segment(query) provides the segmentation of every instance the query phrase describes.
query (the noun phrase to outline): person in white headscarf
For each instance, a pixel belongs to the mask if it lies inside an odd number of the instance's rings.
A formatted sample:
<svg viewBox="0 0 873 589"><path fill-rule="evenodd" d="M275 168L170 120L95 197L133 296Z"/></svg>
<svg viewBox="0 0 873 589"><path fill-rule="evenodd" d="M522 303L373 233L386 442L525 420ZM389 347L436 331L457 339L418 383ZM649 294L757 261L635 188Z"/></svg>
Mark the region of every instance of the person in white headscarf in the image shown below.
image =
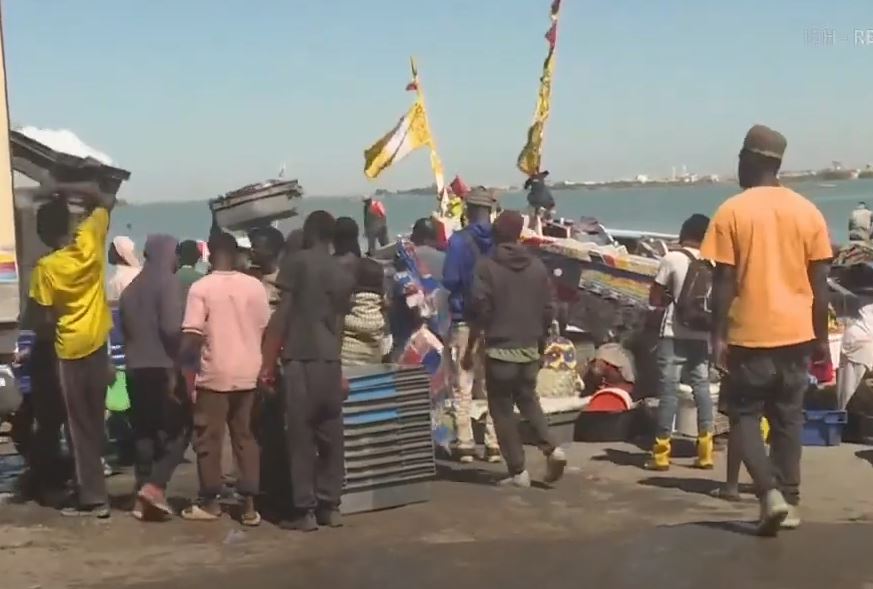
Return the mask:
<svg viewBox="0 0 873 589"><path fill-rule="evenodd" d="M108 301L118 301L123 291L139 273L141 269L141 264L135 252L135 245L132 239L126 236L118 236L113 239L108 252L108 262L115 267L115 271L108 282L106 293Z"/></svg>

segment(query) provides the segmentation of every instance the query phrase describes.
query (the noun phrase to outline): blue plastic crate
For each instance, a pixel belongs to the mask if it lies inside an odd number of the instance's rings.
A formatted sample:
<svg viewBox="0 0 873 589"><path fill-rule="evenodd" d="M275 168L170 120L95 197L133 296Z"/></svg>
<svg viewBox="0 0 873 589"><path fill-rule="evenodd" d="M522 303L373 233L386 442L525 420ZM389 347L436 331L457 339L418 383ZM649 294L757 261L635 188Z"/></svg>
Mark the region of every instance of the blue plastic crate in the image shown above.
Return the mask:
<svg viewBox="0 0 873 589"><path fill-rule="evenodd" d="M837 446L841 444L843 428L847 422L847 412L835 410L821 410L817 411L804 411L804 422L802 436L802 442L804 446Z"/></svg>

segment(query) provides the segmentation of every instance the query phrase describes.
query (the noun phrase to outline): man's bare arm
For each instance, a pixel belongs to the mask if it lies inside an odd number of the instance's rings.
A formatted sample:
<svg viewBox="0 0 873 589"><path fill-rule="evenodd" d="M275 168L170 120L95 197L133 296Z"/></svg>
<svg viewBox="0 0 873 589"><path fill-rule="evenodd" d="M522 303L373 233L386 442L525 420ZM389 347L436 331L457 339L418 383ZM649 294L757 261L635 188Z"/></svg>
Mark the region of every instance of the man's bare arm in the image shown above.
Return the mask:
<svg viewBox="0 0 873 589"><path fill-rule="evenodd" d="M812 319L814 332L817 342L825 344L828 340L828 325L829 291L827 280L830 268L830 262L826 260L822 261L811 262L808 267L808 275L813 294Z"/></svg>
<svg viewBox="0 0 873 589"><path fill-rule="evenodd" d="M724 370L726 366L727 336L729 315L730 308L736 295L736 267L725 264L716 264L713 280L712 295L712 301L713 321L711 334L712 354L712 362L715 367Z"/></svg>
<svg viewBox="0 0 873 589"><path fill-rule="evenodd" d="M59 183L54 186L55 191L61 194L67 198L76 199L81 199L83 205L89 210L99 207L103 208L111 212L115 205L117 200L115 195L104 192L96 182L90 181L84 182L69 182Z"/></svg>
<svg viewBox="0 0 873 589"><path fill-rule="evenodd" d="M712 335L723 339L727 338L728 319L730 307L736 295L736 268L730 265L722 264L717 264L714 272L712 298L713 322Z"/></svg>
<svg viewBox="0 0 873 589"><path fill-rule="evenodd" d="M20 321L23 327L36 333L39 338L47 337L50 333L53 338L56 321L55 313L51 307L43 306L36 302L33 298L29 298L25 305L24 313Z"/></svg>

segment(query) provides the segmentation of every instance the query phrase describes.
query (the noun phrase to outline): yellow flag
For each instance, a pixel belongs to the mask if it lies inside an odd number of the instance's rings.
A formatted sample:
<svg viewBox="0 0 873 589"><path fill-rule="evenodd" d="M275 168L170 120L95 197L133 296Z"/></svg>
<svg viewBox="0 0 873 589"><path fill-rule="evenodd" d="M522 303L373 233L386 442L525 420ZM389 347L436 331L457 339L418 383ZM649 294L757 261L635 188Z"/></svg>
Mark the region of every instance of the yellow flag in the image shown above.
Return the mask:
<svg viewBox="0 0 873 589"><path fill-rule="evenodd" d="M371 179L375 179L387 168L399 161L418 148L432 145L432 140L425 109L421 100L416 100L410 109L400 120L395 127L364 152L365 160L364 174Z"/></svg>
<svg viewBox="0 0 873 589"><path fill-rule="evenodd" d="M560 0L553 0L550 13L551 25L546 35L549 46L549 50L543 66L534 119L532 124L528 131L526 143L518 157L517 165L520 170L529 176L533 176L540 172L544 130L546 122L550 116L552 83L555 64L555 52L557 40L557 28Z"/></svg>

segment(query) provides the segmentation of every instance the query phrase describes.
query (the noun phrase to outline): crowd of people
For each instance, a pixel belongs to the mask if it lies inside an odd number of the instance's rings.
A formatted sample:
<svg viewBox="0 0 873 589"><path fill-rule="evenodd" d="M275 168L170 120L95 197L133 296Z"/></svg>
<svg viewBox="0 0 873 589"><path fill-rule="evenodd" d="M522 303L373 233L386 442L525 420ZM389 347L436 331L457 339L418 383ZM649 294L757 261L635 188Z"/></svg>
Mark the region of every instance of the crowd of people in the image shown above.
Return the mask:
<svg viewBox="0 0 873 589"><path fill-rule="evenodd" d="M26 322L37 334L29 359L33 371L58 366L34 380L33 401L51 408L36 411L36 440L28 454L35 497L42 500L73 479L76 490L61 512L69 516L110 517L110 507L103 465L106 390L116 379L107 349L116 306L116 327L123 337L136 487L132 515L139 519L162 519L174 514L165 491L190 445L196 456L200 493L179 515L189 521L212 521L220 518L228 470L232 471L241 524L258 526L260 498L267 491L284 528L303 531L341 526L340 506L344 477L343 403L349 392L343 365L376 364L391 358L416 329L428 321L401 297L392 310L384 264L362 254L357 222L316 210L288 237L269 225L250 230L245 250L235 236L214 225L206 246L160 233L147 236L141 263L132 240L118 236L107 245L113 200L95 190L83 189L88 215L74 228L65 193L39 208L39 234L52 251L38 261L32 275ZM553 300L543 263L519 244L524 219L518 213L504 212L491 223L496 204L493 192L477 188L466 198L467 227L454 233L445 252L439 247L434 221L421 218L398 248L412 257L418 278L434 282L452 319L448 338L458 421L457 458L470 462L474 451L470 412L473 384L479 374L487 374L489 405L497 427L490 425L485 459L495 463L507 456L510 484L530 486L513 412L515 403L532 425L547 459L546 482L556 482L562 475L567 459L552 440L534 390L541 342L553 318ZM366 203L365 232L371 250L385 243L384 207L373 219L373 202ZM66 423L74 473L60 473L60 429ZM267 436L263 423L275 422ZM207 251L207 272L200 272ZM230 469L224 454L233 453Z"/></svg>
<svg viewBox="0 0 873 589"><path fill-rule="evenodd" d="M173 515L165 489L192 440L197 460L200 494L180 516L198 522L221 518L226 448L231 449L242 524L255 527L261 521L258 498L267 490L282 508L282 527L304 531L341 526L340 505L344 476L342 405L349 392L342 366L393 359L413 332L425 323L443 340L451 375L457 461L476 460L471 411L476 386L484 386L488 403L482 460L508 465L504 484L527 488L531 483L514 411L524 416L546 461L545 483L561 479L568 460L550 432L535 390L545 338L557 315L555 298L545 264L519 241L527 220L517 211L499 212L493 192L478 187L464 193L465 225L441 248L432 219L420 219L394 251L395 261L412 260L405 270L450 316L444 331L408 304L405 290L393 307L383 264L362 254L358 223L320 210L308 215L302 229L285 236L272 227L258 227L249 234L250 250L242 251L235 237L214 226L208 244L208 272L199 272L203 247L159 233L147 237L140 265L131 240L116 237L107 251L116 273L106 282L106 247L112 201L97 191L84 192L91 211L73 232L65 199L52 200L38 211L39 235L53 251L38 262L32 277L27 319L37 336L30 360L43 369L33 371L38 434L29 460L39 489L55 488L66 480L57 465L59 427L67 422L74 461L75 501L63 513L109 518L108 496L101 461L104 442L104 396L113 379L106 347L112 323L108 294L117 297L135 442L136 518ZM648 469L669 470L679 383L689 383L698 409L698 468L713 469L714 406L710 392L710 370L722 374L718 409L730 416L729 466L724 498L736 497L740 463L745 463L762 502L759 531L766 536L798 524L802 410L811 364L828 360L827 277L832 250L824 217L812 203L777 181L787 140L778 132L757 125L747 133L739 158L740 194L724 202L712 219L695 213L681 227L678 247L662 258L649 298L658 335L659 405L656 433ZM369 199L365 201L364 236L372 256L388 242L385 209ZM545 199L543 177L532 179L536 210L555 207ZM274 420L273 436L257 435L253 421Z"/></svg>

